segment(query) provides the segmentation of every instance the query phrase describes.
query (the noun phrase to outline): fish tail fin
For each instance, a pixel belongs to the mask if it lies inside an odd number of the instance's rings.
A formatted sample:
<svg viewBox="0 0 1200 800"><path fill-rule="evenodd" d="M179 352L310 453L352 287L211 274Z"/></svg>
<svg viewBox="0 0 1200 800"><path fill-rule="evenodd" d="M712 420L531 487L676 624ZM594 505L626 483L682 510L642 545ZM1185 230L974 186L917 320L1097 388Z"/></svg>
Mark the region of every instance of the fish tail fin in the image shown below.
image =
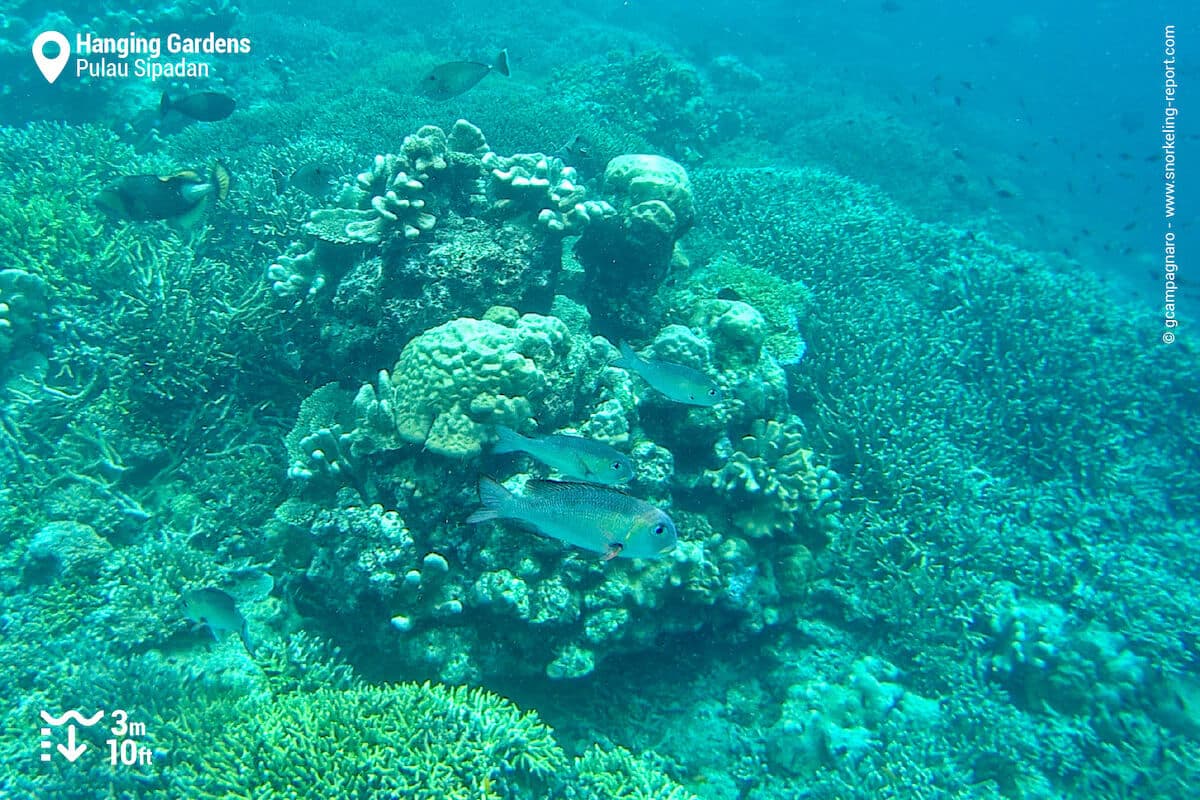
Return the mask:
<svg viewBox="0 0 1200 800"><path fill-rule="evenodd" d="M501 74L507 77L510 76L510 71L508 59L507 49L502 49L496 59L496 60L492 67Z"/></svg>
<svg viewBox="0 0 1200 800"><path fill-rule="evenodd" d="M496 427L498 436L497 441L491 451L496 454L519 452L525 452L525 448L528 443L527 439L510 428L500 425Z"/></svg>
<svg viewBox="0 0 1200 800"><path fill-rule="evenodd" d="M214 160L211 169L211 180L216 188L216 192L215 197L218 202L224 200L227 196L230 188L231 178L229 171L221 161Z"/></svg>
<svg viewBox="0 0 1200 800"><path fill-rule="evenodd" d="M171 102L168 93L164 91L162 94L160 102L160 116L165 116L167 112L171 109Z"/></svg>
<svg viewBox="0 0 1200 800"><path fill-rule="evenodd" d="M271 176L277 196L283 194L287 188L288 182L287 176L277 167L271 167Z"/></svg>
<svg viewBox="0 0 1200 800"><path fill-rule="evenodd" d="M624 341L620 341L619 346L621 355L612 365L627 369L634 370L640 365L640 359L630 345Z"/></svg>
<svg viewBox="0 0 1200 800"><path fill-rule="evenodd" d="M470 515L466 521L473 524L496 519L500 517L504 505L511 499L512 495L505 487L493 478L485 476L480 479L479 486L480 501L483 507Z"/></svg>

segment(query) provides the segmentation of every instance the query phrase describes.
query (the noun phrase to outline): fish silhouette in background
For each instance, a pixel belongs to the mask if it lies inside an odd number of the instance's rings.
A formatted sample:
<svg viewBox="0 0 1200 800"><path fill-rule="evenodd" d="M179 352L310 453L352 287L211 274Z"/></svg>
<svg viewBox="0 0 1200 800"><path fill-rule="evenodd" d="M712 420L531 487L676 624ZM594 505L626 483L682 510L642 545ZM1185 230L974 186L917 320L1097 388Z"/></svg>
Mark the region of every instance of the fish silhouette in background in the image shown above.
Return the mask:
<svg viewBox="0 0 1200 800"><path fill-rule="evenodd" d="M510 75L507 50L502 50L492 64L468 61L456 61L438 65L422 79L418 87L418 93L433 100L445 100L462 94L472 88L493 71L498 72L506 77Z"/></svg>

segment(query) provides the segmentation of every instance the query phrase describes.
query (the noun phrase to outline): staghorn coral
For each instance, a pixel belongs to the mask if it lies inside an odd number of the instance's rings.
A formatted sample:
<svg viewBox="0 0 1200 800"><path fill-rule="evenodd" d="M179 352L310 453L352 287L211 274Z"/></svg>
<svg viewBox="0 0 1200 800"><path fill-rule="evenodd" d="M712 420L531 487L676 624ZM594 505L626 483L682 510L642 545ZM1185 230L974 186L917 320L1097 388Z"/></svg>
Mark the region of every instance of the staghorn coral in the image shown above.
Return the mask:
<svg viewBox="0 0 1200 800"><path fill-rule="evenodd" d="M524 712L496 694L465 687L450 688L431 684L400 683L381 686L280 694L232 722L203 748L203 757L185 756L173 775L174 790L191 797L246 797L271 798L302 797L396 796L421 800L443 800L456 797L540 797L570 765L550 730L533 712Z"/></svg>
<svg viewBox="0 0 1200 800"><path fill-rule="evenodd" d="M724 442L726 461L720 468L705 470L699 483L714 490L721 503L729 505L729 513L737 530L752 538L759 538L781 534L810 538L828 528L830 516L842 507L837 495L839 479L832 469L814 464L812 451L804 446L803 428L796 418L781 422L776 420L757 421L748 433L735 442Z"/></svg>
<svg viewBox="0 0 1200 800"><path fill-rule="evenodd" d="M568 788L567 796L573 800L588 800L599 797L609 800L698 800L697 796L674 781L664 772L662 764L650 755L639 758L623 747L604 749L594 744L576 760L575 768L579 776L578 781Z"/></svg>

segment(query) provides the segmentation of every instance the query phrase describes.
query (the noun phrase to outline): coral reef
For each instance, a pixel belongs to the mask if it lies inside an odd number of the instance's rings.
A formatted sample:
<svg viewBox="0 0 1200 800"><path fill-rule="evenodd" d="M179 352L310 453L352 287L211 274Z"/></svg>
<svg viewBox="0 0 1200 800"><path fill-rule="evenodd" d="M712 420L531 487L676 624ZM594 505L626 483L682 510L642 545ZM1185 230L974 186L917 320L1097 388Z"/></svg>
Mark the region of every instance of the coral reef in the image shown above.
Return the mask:
<svg viewBox="0 0 1200 800"><path fill-rule="evenodd" d="M511 308L494 307L482 319L460 318L425 332L407 344L389 375L374 387L365 386L355 403L365 420L379 420L377 409L390 415L396 438L449 457L473 456L493 437L492 425L526 428L535 417L552 426L572 411L577 359L565 324L553 317L532 314L520 315Z"/></svg>
<svg viewBox="0 0 1200 800"><path fill-rule="evenodd" d="M668 274L673 258L677 257L676 242L694 223L694 203L690 180L682 166L662 156L633 154L616 157L607 164L602 181L602 194L615 212L601 217L586 229L576 245L576 251L584 269L583 297L600 331L620 336L648 333L653 296ZM611 292L612 285L622 285L621 293Z"/></svg>
<svg viewBox="0 0 1200 800"><path fill-rule="evenodd" d="M283 694L211 741L202 762L176 776L177 785L190 787L190 796L227 796L292 797L300 786L308 795L351 796L380 793L427 800L462 796L471 791L477 796L538 797L570 766L550 731L533 713L523 713L510 703L482 690L411 684Z"/></svg>
<svg viewBox="0 0 1200 800"><path fill-rule="evenodd" d="M752 539L776 535L794 537L812 544L821 544L834 514L842 508L838 496L839 478L830 468L813 463L813 451L804 446L805 437L797 418L782 421L756 420L750 432L734 443L725 439L717 448L724 462L720 468L706 470L700 477L700 484L713 490L711 501L728 507L727 514L737 530Z"/></svg>
<svg viewBox="0 0 1200 800"><path fill-rule="evenodd" d="M49 309L48 287L41 277L21 269L2 269L0 273L0 358L8 358L13 351L36 333L41 323L46 319Z"/></svg>
<svg viewBox="0 0 1200 800"><path fill-rule="evenodd" d="M155 764L121 771L102 762L31 764L26 739L0 741L0 792L25 797L245 797L343 794L497 798L1035 797L1189 796L1200 764L1195 521L1198 517L1196 346L1148 347L1160 322L1112 301L1086 272L1018 249L990 216L955 227L898 205L877 188L796 161L839 164L928 208L957 195L939 168L958 159L814 80L784 87L771 59L736 44L699 67L573 12L533 6L552 46L525 55L528 75L544 68L549 91L491 79L459 101L481 125L426 126L444 112L397 81L426 68L427 47L489 48L512 14L442 24L432 38L401 24L375 45L318 52L333 23L280 14L254 20L255 50L312 43L312 58L254 58L243 77L202 87L238 95L238 113L214 125L149 121L150 90L125 82L68 109L86 81L28 93L46 116L103 115L102 126L33 123L0 135L0 692L4 730L30 730L38 708L124 708L149 725ZM670 513L681 539L665 559L608 563L511 525L465 525L481 473L515 488L543 467L488 450L498 422L526 431L579 433L616 446L636 467L627 490ZM187 237L162 223L101 220L90 195L118 175L165 174L207 163L218 152L236 177L230 195ZM723 393L714 406L681 406L614 363L622 341L649 357L701 370ZM193 629L181 598L202 587L229 594L255 645ZM201 18L185 0L147 13L106 12L88 29L117 32ZM31 19L27 2L7 14L0 61L29 58L13 46L38 28L83 29L61 13ZM316 160L346 180L312 195L272 180ZM482 690L396 682L418 678L508 688L557 728ZM227 27L241 15L217 1L206 24ZM607 57L563 60L584 39Z"/></svg>

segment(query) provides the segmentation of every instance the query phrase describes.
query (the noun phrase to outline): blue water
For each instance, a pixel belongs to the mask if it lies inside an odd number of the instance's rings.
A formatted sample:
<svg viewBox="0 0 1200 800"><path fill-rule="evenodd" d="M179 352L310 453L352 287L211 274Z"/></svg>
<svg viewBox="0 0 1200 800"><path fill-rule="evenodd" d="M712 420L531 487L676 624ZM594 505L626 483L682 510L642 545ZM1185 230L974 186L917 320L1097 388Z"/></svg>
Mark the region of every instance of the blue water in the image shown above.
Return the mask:
<svg viewBox="0 0 1200 800"><path fill-rule="evenodd" d="M0 516L0 798L521 798L1189 798L1200 783L1198 365L1190 178L1196 13L1185 8L849 2L810 8L763 0L729 4L601 0L587 3L297 4L15 5L0 17ZM52 82L30 54L42 31L59 31L71 52ZM494 452L500 425L537 438L529 453ZM80 53L86 35L143 53Z"/></svg>

